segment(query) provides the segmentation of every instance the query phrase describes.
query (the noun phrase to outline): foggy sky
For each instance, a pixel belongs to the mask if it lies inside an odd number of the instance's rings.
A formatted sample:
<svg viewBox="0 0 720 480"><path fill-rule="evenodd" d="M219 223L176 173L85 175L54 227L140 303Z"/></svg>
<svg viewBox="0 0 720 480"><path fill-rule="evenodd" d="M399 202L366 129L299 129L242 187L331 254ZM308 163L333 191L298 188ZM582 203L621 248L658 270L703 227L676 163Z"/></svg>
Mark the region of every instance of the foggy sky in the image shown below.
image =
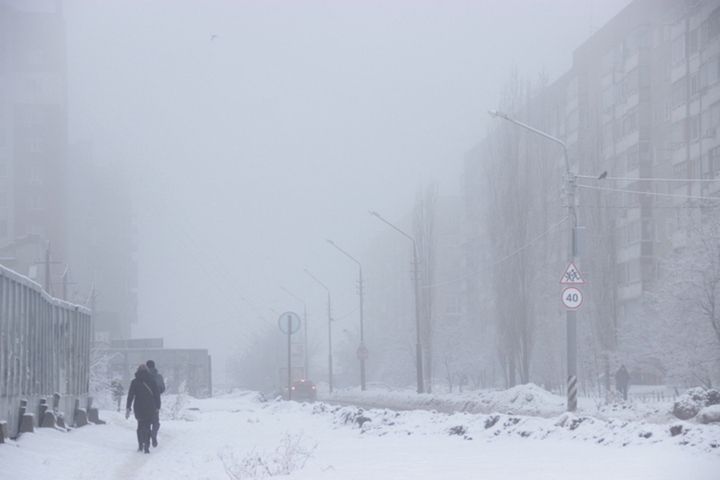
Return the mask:
<svg viewBox="0 0 720 480"><path fill-rule="evenodd" d="M275 325L276 313L303 307L279 288L283 286L307 301L310 318L323 319L325 293L302 270L306 268L330 287L338 316L349 315L356 304L354 266L324 241L328 237L356 257L387 227L367 213L372 208L393 222L411 210L419 186L437 180L441 195L459 194L463 154L482 138L503 87L513 68L533 80L544 70L553 81L571 66L572 51L625 6L630 0L460 1L291 1L64 0L68 48L68 83L71 142L92 141L98 161L122 161L134 175L139 249L139 324L134 327L135 337L165 337L165 347L211 348L217 384L224 382L224 362L239 337L264 321Z"/></svg>

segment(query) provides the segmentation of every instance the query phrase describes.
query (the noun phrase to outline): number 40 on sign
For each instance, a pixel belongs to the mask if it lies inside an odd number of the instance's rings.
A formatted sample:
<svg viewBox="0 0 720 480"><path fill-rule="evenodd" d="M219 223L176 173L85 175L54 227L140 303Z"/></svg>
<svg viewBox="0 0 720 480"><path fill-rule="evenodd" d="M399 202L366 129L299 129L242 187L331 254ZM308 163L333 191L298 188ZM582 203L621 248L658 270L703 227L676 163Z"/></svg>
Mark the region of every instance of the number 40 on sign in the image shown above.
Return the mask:
<svg viewBox="0 0 720 480"><path fill-rule="evenodd" d="M562 302L566 308L571 309L576 309L580 307L582 303L583 299L582 291L576 287L567 287L562 291L561 298Z"/></svg>

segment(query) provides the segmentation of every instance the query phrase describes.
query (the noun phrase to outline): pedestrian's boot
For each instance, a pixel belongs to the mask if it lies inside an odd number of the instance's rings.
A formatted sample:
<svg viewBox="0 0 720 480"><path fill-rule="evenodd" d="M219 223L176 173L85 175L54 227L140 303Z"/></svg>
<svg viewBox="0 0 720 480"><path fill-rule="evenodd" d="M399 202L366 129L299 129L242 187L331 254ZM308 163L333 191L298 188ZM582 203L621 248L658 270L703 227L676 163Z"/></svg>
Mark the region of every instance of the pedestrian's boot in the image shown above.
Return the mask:
<svg viewBox="0 0 720 480"><path fill-rule="evenodd" d="M138 431L137 433L138 445L138 452L142 452L143 450L143 441L141 432Z"/></svg>
<svg viewBox="0 0 720 480"><path fill-rule="evenodd" d="M157 440L157 436L158 435L154 434L152 436L152 445L153 447L157 447L158 443Z"/></svg>

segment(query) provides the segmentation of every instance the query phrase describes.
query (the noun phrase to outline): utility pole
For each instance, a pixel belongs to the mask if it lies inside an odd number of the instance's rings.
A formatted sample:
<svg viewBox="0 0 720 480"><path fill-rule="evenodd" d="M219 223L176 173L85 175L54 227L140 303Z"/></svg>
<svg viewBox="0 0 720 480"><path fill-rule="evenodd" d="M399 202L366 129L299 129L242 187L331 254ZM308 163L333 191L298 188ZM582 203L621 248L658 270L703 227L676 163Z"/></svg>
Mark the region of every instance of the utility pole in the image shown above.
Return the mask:
<svg viewBox="0 0 720 480"><path fill-rule="evenodd" d="M417 245L415 239L392 224L374 211L368 212L376 217L407 238L412 241L413 247L413 276L415 299L416 333L416 361L417 383L417 393L425 393L424 386L422 356L421 329L420 314L419 291L419 277L417 251Z"/></svg>
<svg viewBox="0 0 720 480"><path fill-rule="evenodd" d="M321 282L315 277L306 269L304 271L320 285L327 291L327 301L328 323L328 346L329 350L328 357L328 362L329 392L332 393L333 391L333 370L332 347L332 328L331 305L331 301L330 290Z"/></svg>
<svg viewBox="0 0 720 480"><path fill-rule="evenodd" d="M548 134L516 120L504 113L492 110L488 112L492 118L498 117L506 120L561 145L563 148L566 171L565 178L566 183L565 188L568 198L568 216L571 220L569 232L569 258L571 262L575 263L578 251L577 244L577 217L575 209L575 186L576 176L571 172L566 143ZM567 343L567 369L568 373L567 386L567 411L573 411L577 410L577 313L575 309L567 308L566 313Z"/></svg>
<svg viewBox="0 0 720 480"><path fill-rule="evenodd" d="M308 348L308 335L307 314L306 303L298 297L284 287L281 287L284 291L299 301L303 304L303 311L304 333L304 372L305 380L309 378Z"/></svg>
<svg viewBox="0 0 720 480"><path fill-rule="evenodd" d="M338 246L330 239L325 240L332 245L358 265L359 269L359 297L360 303L359 307L360 319L360 345L357 352L357 355L360 361L360 382L362 391L366 390L366 376L365 361L367 358L368 352L364 342L364 327L363 304L363 280L362 267L361 263Z"/></svg>

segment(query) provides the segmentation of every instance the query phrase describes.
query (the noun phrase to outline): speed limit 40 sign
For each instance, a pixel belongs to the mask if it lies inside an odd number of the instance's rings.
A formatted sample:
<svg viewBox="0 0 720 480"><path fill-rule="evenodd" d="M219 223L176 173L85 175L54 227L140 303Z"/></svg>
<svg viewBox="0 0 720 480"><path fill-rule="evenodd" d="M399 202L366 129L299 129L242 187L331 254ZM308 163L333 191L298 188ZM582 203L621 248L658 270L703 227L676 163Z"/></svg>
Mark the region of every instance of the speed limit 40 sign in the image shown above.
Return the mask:
<svg viewBox="0 0 720 480"><path fill-rule="evenodd" d="M561 298L563 304L566 308L571 309L576 309L580 307L583 300L583 296L582 292L579 288L575 287L567 287L562 291Z"/></svg>

